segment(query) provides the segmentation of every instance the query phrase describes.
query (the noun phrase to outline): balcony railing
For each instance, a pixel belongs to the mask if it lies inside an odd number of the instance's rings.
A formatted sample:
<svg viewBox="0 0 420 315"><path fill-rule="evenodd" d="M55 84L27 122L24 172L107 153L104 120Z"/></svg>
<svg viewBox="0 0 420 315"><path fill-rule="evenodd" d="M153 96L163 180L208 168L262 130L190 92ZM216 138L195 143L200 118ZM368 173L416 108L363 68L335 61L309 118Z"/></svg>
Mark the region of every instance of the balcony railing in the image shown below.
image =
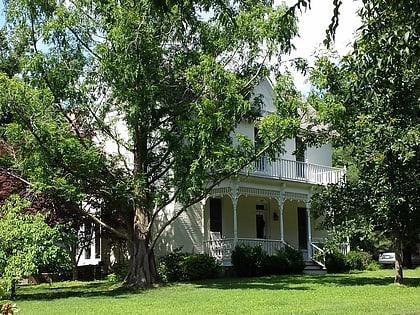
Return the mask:
<svg viewBox="0 0 420 315"><path fill-rule="evenodd" d="M243 170L242 172L252 176L266 177L271 178L305 182L323 185L338 183L343 180L345 173L345 169L342 169L303 162L284 159L278 159L274 161L269 161L265 158L261 158Z"/></svg>

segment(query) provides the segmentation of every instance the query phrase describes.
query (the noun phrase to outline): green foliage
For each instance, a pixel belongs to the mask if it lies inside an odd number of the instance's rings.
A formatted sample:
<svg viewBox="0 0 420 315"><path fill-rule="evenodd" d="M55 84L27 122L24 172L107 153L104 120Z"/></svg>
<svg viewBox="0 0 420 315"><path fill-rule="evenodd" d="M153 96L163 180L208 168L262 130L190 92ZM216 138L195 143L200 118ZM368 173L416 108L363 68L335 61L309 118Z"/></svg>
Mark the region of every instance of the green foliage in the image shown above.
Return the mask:
<svg viewBox="0 0 420 315"><path fill-rule="evenodd" d="M232 262L238 276L243 277L269 275L292 274L297 274L302 272L305 266L305 262L301 252L292 248L288 247L283 248L274 255L270 256L263 251L261 246L254 247L243 243L239 243L232 252Z"/></svg>
<svg viewBox="0 0 420 315"><path fill-rule="evenodd" d="M196 280L214 278L219 276L222 269L220 265L216 262L215 258L210 256L206 254L192 254L185 257L184 263L185 274L185 278L189 280Z"/></svg>
<svg viewBox="0 0 420 315"><path fill-rule="evenodd" d="M302 254L303 253L298 250L292 248L288 246L284 247L285 256L286 256L289 263L289 269L288 273L294 274L298 274L302 272L306 264Z"/></svg>
<svg viewBox="0 0 420 315"><path fill-rule="evenodd" d="M266 256L261 246L253 246L242 243L238 243L232 252L231 259L232 259L232 263L235 268L237 275L241 277L246 277L260 275L263 262Z"/></svg>
<svg viewBox="0 0 420 315"><path fill-rule="evenodd" d="M328 272L332 273L336 273L345 272L349 270L347 265L346 263L346 259L345 255L341 252L337 250L334 250L327 253L326 253L325 257L325 261L326 267Z"/></svg>
<svg viewBox="0 0 420 315"><path fill-rule="evenodd" d="M370 261L368 265L366 266L366 270L369 271L376 271L381 269L381 266L375 261Z"/></svg>
<svg viewBox="0 0 420 315"><path fill-rule="evenodd" d="M356 250L354 251L350 251L346 256L346 264L349 270L366 270L372 261L372 255L366 252Z"/></svg>
<svg viewBox="0 0 420 315"><path fill-rule="evenodd" d="M289 261L284 251L280 250L274 255L270 255L272 256L267 255L263 258L261 269L262 269L261 274L264 275L279 275L288 274L290 269L289 266L290 266Z"/></svg>
<svg viewBox="0 0 420 315"><path fill-rule="evenodd" d="M54 268L54 271L67 271L70 267L70 260L65 249L61 246L66 239L60 225L50 226L45 222L45 216L38 214L26 214L22 213L23 209L28 206L28 203L23 201L16 196L12 196L0 209L0 229L2 236L0 240L0 275L6 282L6 287L13 296L16 283L23 278L40 271L40 269L49 266Z"/></svg>
<svg viewBox="0 0 420 315"><path fill-rule="evenodd" d="M5 294L4 290L1 285L0 288L0 314L7 315L11 315L16 314L19 310L16 306L16 304L12 304L12 303L13 302L1 300Z"/></svg>
<svg viewBox="0 0 420 315"><path fill-rule="evenodd" d="M132 251L153 255L153 247L161 234L186 208L204 198L215 184L236 173L257 157L250 137L231 138L239 122L256 116L255 106L261 103L259 95L252 95L253 88L270 74L279 77L278 94L286 97L277 103L279 114L261 120L261 135L264 145L257 153L273 156L299 128L295 110L299 103L300 95L290 87L290 76L282 77L273 61L280 61L292 48L292 38L297 35L296 17L282 5L274 6L272 1L195 1L185 2L161 1L109 2L76 0L69 4L62 2L11 0L5 3L7 27L3 45L7 51L14 51L12 43L23 43L25 53L19 56L14 76L0 74L0 109L9 112L13 119L0 128L17 152L9 164L34 183L37 189L73 202L84 201L85 208L96 209L116 234L124 227L136 227L120 236L132 237L130 244L141 244L147 248ZM143 270L148 276L142 277L138 268L132 268L129 284L149 286L156 279L154 270ZM161 215L167 205L174 201L182 202L185 206L180 212ZM157 227L155 221L158 217L168 219ZM132 259L146 260L142 253ZM132 266L155 266L136 262ZM148 242L138 242L145 234ZM299 1L298 9L308 1Z"/></svg>
<svg viewBox="0 0 420 315"><path fill-rule="evenodd" d="M106 281L114 283L118 282L122 282L124 278L122 276L115 273L111 273L106 276Z"/></svg>
<svg viewBox="0 0 420 315"><path fill-rule="evenodd" d="M392 242L399 258L403 248L408 248L413 239L418 239L420 220L420 184L419 180L420 160L418 156L420 144L420 74L418 58L420 52L419 29L420 17L417 13L420 9L419 3L407 0L391 2L382 0L380 1L364 1L363 6L359 12L362 22L352 53L340 60L332 60L326 56L319 58L317 66L313 73L312 81L316 88L313 95L314 104L321 116L339 135L335 142L350 155L352 164L357 170L357 176L346 183L346 187L326 189L323 199L328 202L324 212L326 219L341 225L351 233L353 228L365 230L367 235L374 230L384 231ZM402 278L401 271L398 278Z"/></svg>
<svg viewBox="0 0 420 315"><path fill-rule="evenodd" d="M182 264L188 254L184 252L181 252L181 247L168 254L159 258L158 272L161 278L165 282L172 282L184 280L183 271L183 266Z"/></svg>
<svg viewBox="0 0 420 315"><path fill-rule="evenodd" d="M183 253L179 249L164 256L159 259L159 264L158 271L161 278L164 282L168 282L185 281L205 279L215 278L221 275L221 267L214 258L206 254L201 254Z"/></svg>

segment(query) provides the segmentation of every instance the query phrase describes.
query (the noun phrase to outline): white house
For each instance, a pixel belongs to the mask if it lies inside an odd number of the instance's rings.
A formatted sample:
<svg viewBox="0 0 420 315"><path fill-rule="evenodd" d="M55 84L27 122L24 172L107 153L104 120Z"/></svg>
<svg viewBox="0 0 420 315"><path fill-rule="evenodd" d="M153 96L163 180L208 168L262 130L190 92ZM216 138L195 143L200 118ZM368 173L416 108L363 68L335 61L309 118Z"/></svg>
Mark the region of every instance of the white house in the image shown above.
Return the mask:
<svg viewBox="0 0 420 315"><path fill-rule="evenodd" d="M309 261L316 252L323 251L316 245L327 237L327 232L317 229L319 224L311 215L311 198L316 188L329 183L337 183L343 179L346 170L332 167L332 148L329 144L318 147L309 147L304 150L304 155L293 155L298 145L302 145L299 139L288 139L285 144L285 153L278 156L277 160L271 162L263 159L217 186L206 199L181 215L167 231L157 249L158 253L166 252L179 247L188 252L205 252L216 257L226 265L230 265L231 250L240 242L252 245L261 245L267 253L272 254L283 246L290 246L303 252L305 258ZM257 86L254 93L263 96L264 111L269 112L274 111L271 82L266 78ZM244 121L237 127L237 131L255 140L255 123Z"/></svg>
<svg viewBox="0 0 420 315"><path fill-rule="evenodd" d="M285 151L274 161L269 161L263 158L234 176L224 181L212 190L209 196L183 213L165 232L156 246L155 253L160 255L181 247L183 251L201 253L205 252L216 257L225 265L231 265L230 256L235 245L241 242L253 245L261 245L266 252L271 254L286 245L301 250L308 262L315 253L322 250L316 245L327 236L326 231L317 230L318 224L311 215L311 198L316 188L329 183L336 183L343 180L344 169L332 168L332 150L329 144L318 147L305 148L303 155L293 155L299 145L303 145L298 138L286 140ZM263 96L263 112L271 112L275 110L273 103L273 88L269 80L265 79L254 89L254 94ZM247 121L239 124L236 131L255 140L255 123ZM88 250L94 253L82 255L79 265L86 264L85 257L99 261L97 248L102 245L97 241ZM169 216L178 208L174 203L164 215Z"/></svg>

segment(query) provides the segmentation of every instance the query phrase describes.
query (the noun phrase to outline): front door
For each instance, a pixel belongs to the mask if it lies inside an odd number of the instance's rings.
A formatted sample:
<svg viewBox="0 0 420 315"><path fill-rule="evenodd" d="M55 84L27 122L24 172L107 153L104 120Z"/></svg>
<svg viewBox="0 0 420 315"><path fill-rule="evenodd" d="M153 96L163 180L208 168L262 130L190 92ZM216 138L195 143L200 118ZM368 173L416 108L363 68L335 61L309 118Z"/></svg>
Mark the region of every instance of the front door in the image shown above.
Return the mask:
<svg viewBox="0 0 420 315"><path fill-rule="evenodd" d="M265 215L265 211L263 210L257 210L256 215L256 236L257 238L262 239L266 237L266 233L265 232L266 228Z"/></svg>
<svg viewBox="0 0 420 315"><path fill-rule="evenodd" d="M306 208L303 208L299 207L298 210L298 231L299 249L303 250L307 250L308 239L307 218L307 213Z"/></svg>

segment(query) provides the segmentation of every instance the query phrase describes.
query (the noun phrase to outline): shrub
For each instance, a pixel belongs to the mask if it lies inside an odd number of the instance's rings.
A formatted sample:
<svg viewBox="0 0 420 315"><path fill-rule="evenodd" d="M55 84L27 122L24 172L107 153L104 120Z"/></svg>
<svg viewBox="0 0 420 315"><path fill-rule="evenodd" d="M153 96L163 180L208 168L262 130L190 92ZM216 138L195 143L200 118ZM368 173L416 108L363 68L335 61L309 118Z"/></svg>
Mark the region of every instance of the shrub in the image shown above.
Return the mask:
<svg viewBox="0 0 420 315"><path fill-rule="evenodd" d="M347 254L346 259L346 264L348 269L353 270L365 270L372 259L372 257L369 253L361 251L351 251Z"/></svg>
<svg viewBox="0 0 420 315"><path fill-rule="evenodd" d="M287 273L297 274L302 272L305 267L306 264L302 254L299 250L296 250L290 247L286 246L284 250L285 255L289 263L289 269Z"/></svg>
<svg viewBox="0 0 420 315"><path fill-rule="evenodd" d="M118 263L114 263L110 268L110 272L107 276L106 279L110 282L118 282L123 281L127 273L128 269L128 264L125 262L120 262Z"/></svg>
<svg viewBox="0 0 420 315"><path fill-rule="evenodd" d="M376 271L382 268L381 267L377 262L376 262L372 260L366 267L366 270L371 271Z"/></svg>
<svg viewBox="0 0 420 315"><path fill-rule="evenodd" d="M247 244L239 243L232 252L232 263L235 268L237 275L241 277L246 277L260 275L262 274L262 268L266 255L260 246L253 247Z"/></svg>
<svg viewBox="0 0 420 315"><path fill-rule="evenodd" d="M159 260L158 272L161 278L165 282L171 282L180 281L184 280L183 267L183 263L184 259L187 254L181 252L181 248L179 248L166 255L161 257Z"/></svg>
<svg viewBox="0 0 420 315"><path fill-rule="evenodd" d="M12 302L8 301L3 301L1 300L5 293L4 289L0 286L0 314L5 315L12 315L18 312L19 310L16 306L16 304L12 304Z"/></svg>
<svg viewBox="0 0 420 315"><path fill-rule="evenodd" d="M123 281L124 277L122 277L114 273L111 273L106 276L106 281L113 283L119 282Z"/></svg>
<svg viewBox="0 0 420 315"><path fill-rule="evenodd" d="M346 263L346 259L345 255L337 250L329 251L326 255L326 267L328 272L334 273L338 273L348 271L348 267Z"/></svg>
<svg viewBox="0 0 420 315"><path fill-rule="evenodd" d="M222 268L215 258L205 254L182 253L179 248L173 252L161 257L159 261L158 272L162 280L166 282L185 281L214 278L220 275Z"/></svg>
<svg viewBox="0 0 420 315"><path fill-rule="evenodd" d="M216 259L206 254L190 254L184 257L184 262L183 266L185 274L185 280L196 280L214 278L220 275L222 269L221 265L217 263Z"/></svg>
<svg viewBox="0 0 420 315"><path fill-rule="evenodd" d="M289 271L290 267L289 262L284 252L285 251L278 251L276 255L270 256L266 256L263 261L262 266L262 275L278 275L287 274Z"/></svg>
<svg viewBox="0 0 420 315"><path fill-rule="evenodd" d="M252 246L244 244L237 245L232 253L232 262L236 270L238 276L242 277L251 276L276 275L301 273L305 266L305 262L302 253L292 248L287 247L278 251L275 255L269 256L264 252L261 246L252 247Z"/></svg>

